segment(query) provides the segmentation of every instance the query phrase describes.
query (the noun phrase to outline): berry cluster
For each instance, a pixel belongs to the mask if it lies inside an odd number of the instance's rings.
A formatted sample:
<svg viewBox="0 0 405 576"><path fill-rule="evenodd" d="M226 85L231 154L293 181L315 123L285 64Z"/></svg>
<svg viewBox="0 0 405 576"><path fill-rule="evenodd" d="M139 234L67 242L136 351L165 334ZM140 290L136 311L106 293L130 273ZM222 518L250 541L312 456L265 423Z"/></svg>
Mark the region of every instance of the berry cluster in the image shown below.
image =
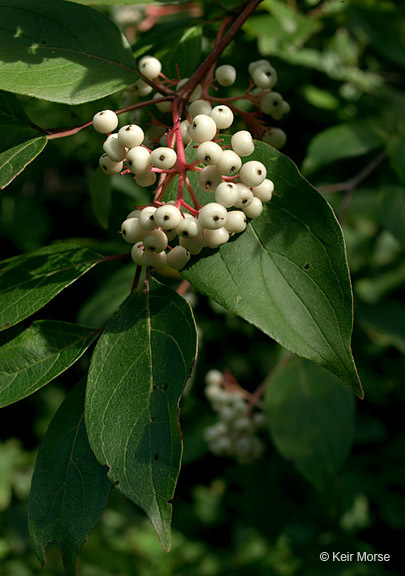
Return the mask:
<svg viewBox="0 0 405 576"><path fill-rule="evenodd" d="M205 375L206 388L205 393L213 408L218 414L219 421L205 430L204 437L211 451L217 455L233 457L240 463L246 464L260 458L265 448L264 444L256 433L266 427L266 415L262 412L256 412L252 414L247 401L237 392L225 389L225 379L224 374L217 370L211 370Z"/></svg>
<svg viewBox="0 0 405 576"><path fill-rule="evenodd" d="M145 137L143 129L138 124L127 124L114 133L118 125L118 117L112 110L104 110L94 115L93 124L96 131L107 135L99 163L105 174L131 173L139 186L148 187L156 184L153 204L131 212L121 225L121 232L125 241L134 244L130 254L137 265L160 268L167 263L178 271L184 267L192 254L197 254L205 247L216 248L228 241L231 236L243 232L247 224L247 218L254 219L262 213L264 202L270 201L274 188L273 182L267 178L266 166L255 160L243 161L254 152L255 147L251 131L239 130L232 135L230 147L221 145L220 130L229 130L233 123L235 106L222 104L212 107L205 86L198 85L190 95L183 120L172 100L165 100L160 93L155 93L156 105L162 111L173 111L173 127L158 138L158 146L153 148L153 143ZM277 80L277 74L268 61L261 60L250 64L249 71L258 92L250 97L267 114L280 117L288 111L288 105L279 94L271 90ZM139 69L145 79L154 83L161 75L161 62L152 56L144 56L139 63ZM215 69L215 80L222 86L231 86L236 78L236 69L228 64ZM198 173L199 189L213 194L213 201L201 206L197 189L193 189L189 177L191 172ZM174 177L178 177L178 192L176 201L163 202L163 196ZM138 96L146 96L153 89L142 77L131 88ZM184 146L189 144L195 149L195 157L191 162L186 160ZM183 189L187 189L192 199L193 207L184 201ZM180 89L188 79L177 82L176 89Z"/></svg>

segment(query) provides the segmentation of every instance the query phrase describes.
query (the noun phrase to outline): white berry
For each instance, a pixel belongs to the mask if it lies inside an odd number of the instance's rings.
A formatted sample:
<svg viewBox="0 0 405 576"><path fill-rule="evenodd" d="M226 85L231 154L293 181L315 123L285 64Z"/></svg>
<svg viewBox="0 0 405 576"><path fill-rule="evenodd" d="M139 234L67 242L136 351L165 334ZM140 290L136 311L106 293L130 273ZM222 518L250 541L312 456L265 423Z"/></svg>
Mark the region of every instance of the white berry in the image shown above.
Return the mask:
<svg viewBox="0 0 405 576"><path fill-rule="evenodd" d="M259 198L263 202L267 202L271 200L274 189L274 184L270 179L265 179L260 185L252 188L252 191L255 197Z"/></svg>
<svg viewBox="0 0 405 576"><path fill-rule="evenodd" d="M186 217L181 220L180 221L176 228L177 234L182 237L187 238L194 238L201 234L202 226L198 219L190 215L189 217Z"/></svg>
<svg viewBox="0 0 405 576"><path fill-rule="evenodd" d="M234 206L236 202L238 202L240 196L239 191L236 184L229 182L223 182L215 189L215 198L216 202L227 208Z"/></svg>
<svg viewBox="0 0 405 576"><path fill-rule="evenodd" d="M166 264L167 258L166 252L163 251L158 253L154 253L144 250L142 257L142 263L144 266L148 266L156 268L161 268Z"/></svg>
<svg viewBox="0 0 405 576"><path fill-rule="evenodd" d="M212 165L216 164L220 161L223 151L221 147L216 143L211 141L207 141L200 144L197 149L196 154L196 158L201 162L206 165Z"/></svg>
<svg viewBox="0 0 405 576"><path fill-rule="evenodd" d="M199 83L189 97L189 101L191 102L195 101L199 99L202 93L202 87ZM186 77L186 78L181 79L178 83L176 88L177 90L187 83L187 81L190 79Z"/></svg>
<svg viewBox="0 0 405 576"><path fill-rule="evenodd" d="M179 245L174 247L173 249L168 252L167 257L167 263L173 268L177 270L181 270L186 264L190 258L190 252L184 247Z"/></svg>
<svg viewBox="0 0 405 576"><path fill-rule="evenodd" d="M172 148L166 147L160 147L155 149L151 153L151 161L153 165L158 168L166 170L172 168L175 164L177 160L177 156L176 152Z"/></svg>
<svg viewBox="0 0 405 576"><path fill-rule="evenodd" d="M168 101L163 101L155 104L159 111L164 112L170 112L172 104L170 100ZM163 94L156 92L153 97L155 99L162 98Z"/></svg>
<svg viewBox="0 0 405 576"><path fill-rule="evenodd" d="M153 230L158 227L155 221L154 218L157 208L152 206L147 206L141 210L139 217L139 221L142 228L147 231Z"/></svg>
<svg viewBox="0 0 405 576"><path fill-rule="evenodd" d="M253 153L254 149L254 144L251 133L246 130L242 130L233 134L231 138L231 144L233 151L241 157L246 157Z"/></svg>
<svg viewBox="0 0 405 576"><path fill-rule="evenodd" d="M128 152L126 157L128 165L131 171L136 174L146 172L149 168L151 164L150 153L147 149L142 146L137 146L130 149Z"/></svg>
<svg viewBox="0 0 405 576"><path fill-rule="evenodd" d="M195 255L199 254L204 246L204 238L201 234L194 238L188 238L180 237L179 241L180 245L188 250L191 254Z"/></svg>
<svg viewBox="0 0 405 576"><path fill-rule="evenodd" d="M191 142L191 138L189 134L189 128L190 124L188 120L184 120L180 123L180 127L182 139L184 144L189 144L187 143Z"/></svg>
<svg viewBox="0 0 405 576"><path fill-rule="evenodd" d="M274 87L277 82L277 74L275 69L269 64L263 64L256 67L252 74L252 78L255 84L259 87L263 89L270 89Z"/></svg>
<svg viewBox="0 0 405 576"><path fill-rule="evenodd" d="M131 252L131 256L134 262L138 265L142 266L143 264L142 258L144 251L143 243L142 242L138 242L132 247Z"/></svg>
<svg viewBox="0 0 405 576"><path fill-rule="evenodd" d="M121 172L123 168L123 162L115 162L109 158L109 157L106 153L101 156L99 160L99 164L102 169L106 174L111 175L117 174Z"/></svg>
<svg viewBox="0 0 405 576"><path fill-rule="evenodd" d="M134 86L134 92L139 96L145 96L151 93L153 89L150 85L145 82L142 78L140 78L134 83L133 88Z"/></svg>
<svg viewBox="0 0 405 576"><path fill-rule="evenodd" d="M216 125L218 129L226 129L232 125L234 117L232 110L228 106L224 105L220 105L215 107L214 107L210 113L210 117L214 120Z"/></svg>
<svg viewBox="0 0 405 576"><path fill-rule="evenodd" d="M143 243L146 251L147 250L150 252L157 253L161 252L166 249L168 241L166 234L162 230L156 229L149 232L147 232L143 239Z"/></svg>
<svg viewBox="0 0 405 576"><path fill-rule="evenodd" d="M233 175L237 174L242 164L241 158L232 150L224 150L222 155L220 159L216 164L216 166L220 173L224 175Z"/></svg>
<svg viewBox="0 0 405 576"><path fill-rule="evenodd" d="M282 95L277 92L265 93L261 101L260 107L262 111L266 114L270 115L277 114L282 106L283 100Z"/></svg>
<svg viewBox="0 0 405 576"><path fill-rule="evenodd" d="M255 197L254 197L249 205L243 208L243 212L245 213L247 217L252 219L257 217L261 214L263 210L263 206L262 202L259 198Z"/></svg>
<svg viewBox="0 0 405 576"><path fill-rule="evenodd" d="M109 135L103 145L103 149L105 153L109 156L109 158L115 162L119 162L124 160L126 156L127 150L120 142L118 138L118 134L114 133Z"/></svg>
<svg viewBox="0 0 405 576"><path fill-rule="evenodd" d="M211 105L208 101L199 99L192 102L189 106L189 111L191 115L193 118L198 115L202 114L205 115L209 115L212 109Z"/></svg>
<svg viewBox="0 0 405 576"><path fill-rule="evenodd" d="M215 77L218 82L221 86L230 86L235 83L236 77L236 69L231 65L222 65L215 69Z"/></svg>
<svg viewBox="0 0 405 576"><path fill-rule="evenodd" d="M218 170L216 166L205 166L199 173L199 184L202 190L209 192L215 192L216 187L222 182L222 173Z"/></svg>
<svg viewBox="0 0 405 576"><path fill-rule="evenodd" d="M138 68L143 75L150 80L154 80L157 78L161 71L162 66L160 61L157 58L147 55L142 57L138 64Z"/></svg>
<svg viewBox="0 0 405 576"><path fill-rule="evenodd" d="M135 124L130 124L128 125L122 126L118 132L118 139L122 146L129 148L133 148L142 144L144 140L144 132L141 127Z"/></svg>
<svg viewBox="0 0 405 576"><path fill-rule="evenodd" d="M140 172L136 174L136 182L139 186L143 187L147 187L151 186L155 183L157 178L156 173L151 171L152 170L148 170L145 172Z"/></svg>
<svg viewBox="0 0 405 576"><path fill-rule="evenodd" d="M217 229L204 229L204 237L205 245L211 248L216 248L221 245L225 243L229 240L230 234L224 226Z"/></svg>
<svg viewBox="0 0 405 576"><path fill-rule="evenodd" d="M189 128L189 134L194 142L200 143L211 140L215 137L217 130L217 126L215 122L211 117L204 114L199 114L193 118L193 121Z"/></svg>
<svg viewBox="0 0 405 576"><path fill-rule="evenodd" d="M242 167L240 171L240 177L242 182L247 186L253 187L258 186L263 182L266 177L267 173L265 166L261 162L255 161L247 161Z"/></svg>
<svg viewBox="0 0 405 576"><path fill-rule="evenodd" d="M108 134L112 132L117 127L118 123L118 116L111 110L104 110L95 114L93 118L93 126L96 131L103 134Z"/></svg>
<svg viewBox="0 0 405 576"><path fill-rule="evenodd" d="M154 217L156 225L164 230L170 230L177 227L182 217L181 211L176 207L172 205L165 204L159 207L156 211Z"/></svg>
<svg viewBox="0 0 405 576"><path fill-rule="evenodd" d="M248 71L250 75L251 76L252 76L254 71L258 66L265 65L270 65L270 63L268 60L264 59L259 59L261 60L251 62L248 67Z"/></svg>
<svg viewBox="0 0 405 576"><path fill-rule="evenodd" d="M263 141L277 149L281 149L285 144L287 140L287 136L283 130L278 128L272 128L266 132L263 136Z"/></svg>
<svg viewBox="0 0 405 576"><path fill-rule="evenodd" d="M225 226L229 233L232 234L239 233L243 232L246 228L246 216L243 211L237 210L233 210L228 213L227 220Z"/></svg>
<svg viewBox="0 0 405 576"><path fill-rule="evenodd" d="M253 193L247 186L242 183L238 183L237 186L239 194L239 198L237 202L235 202L234 206L238 208L244 208L248 206L252 202L254 197Z"/></svg>
<svg viewBox="0 0 405 576"><path fill-rule="evenodd" d="M122 223L121 228L122 238L129 243L133 243L141 241L144 237L146 232L140 225L139 218L128 218Z"/></svg>
<svg viewBox="0 0 405 576"><path fill-rule="evenodd" d="M226 208L220 204L215 202L207 204L200 209L198 218L202 227L206 229L212 229L210 230L218 229L222 227L226 224L227 214L228 214Z"/></svg>

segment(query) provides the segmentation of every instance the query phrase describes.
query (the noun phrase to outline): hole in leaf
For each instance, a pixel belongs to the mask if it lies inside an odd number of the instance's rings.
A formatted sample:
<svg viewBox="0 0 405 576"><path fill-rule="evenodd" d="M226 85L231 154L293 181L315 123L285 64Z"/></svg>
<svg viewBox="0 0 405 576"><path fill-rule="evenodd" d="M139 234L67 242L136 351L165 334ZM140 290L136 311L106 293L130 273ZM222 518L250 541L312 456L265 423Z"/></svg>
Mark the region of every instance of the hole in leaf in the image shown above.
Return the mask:
<svg viewBox="0 0 405 576"><path fill-rule="evenodd" d="M150 418L150 422L152 423L156 422L156 417L152 416Z"/></svg>
<svg viewBox="0 0 405 576"><path fill-rule="evenodd" d="M164 384L163 382L162 388L165 392L168 388L169 386L169 383L165 382Z"/></svg>
<svg viewBox="0 0 405 576"><path fill-rule="evenodd" d="M304 264L303 269L303 270L307 271L311 269L311 264L307 262L307 263Z"/></svg>
<svg viewBox="0 0 405 576"><path fill-rule="evenodd" d="M156 451L153 455L153 458L154 462L157 462L159 458L158 452L157 454Z"/></svg>
<svg viewBox="0 0 405 576"><path fill-rule="evenodd" d="M152 387L152 391L155 391L156 389L156 385L153 385Z"/></svg>

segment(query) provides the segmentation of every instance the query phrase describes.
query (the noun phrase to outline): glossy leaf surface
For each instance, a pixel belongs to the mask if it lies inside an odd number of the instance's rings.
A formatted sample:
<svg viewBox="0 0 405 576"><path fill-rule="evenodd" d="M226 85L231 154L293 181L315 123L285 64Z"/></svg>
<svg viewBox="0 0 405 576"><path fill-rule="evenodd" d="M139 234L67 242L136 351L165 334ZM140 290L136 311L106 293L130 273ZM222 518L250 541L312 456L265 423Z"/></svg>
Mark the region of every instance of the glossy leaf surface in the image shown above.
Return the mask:
<svg viewBox="0 0 405 576"><path fill-rule="evenodd" d="M63 561L67 576L75 575L78 558L92 529L103 509L113 486L107 478L106 470L97 461L89 446L84 421L84 399L85 387L82 381L67 397L55 415L42 442L37 459L32 482L29 504L29 528L34 548L41 563L45 565L45 549L49 542L54 541L60 543Z"/></svg>
<svg viewBox="0 0 405 576"><path fill-rule="evenodd" d="M35 392L67 369L80 358L100 332L91 328L53 320L45 320L35 322L27 329L0 348L0 408L18 401Z"/></svg>
<svg viewBox="0 0 405 576"><path fill-rule="evenodd" d="M273 441L280 453L287 459L292 460L299 471L321 490L332 484L334 477L350 451L354 430L354 398L350 391L332 374L320 367L301 359L294 359L279 367L270 378L265 391L265 403L269 426Z"/></svg>
<svg viewBox="0 0 405 576"><path fill-rule="evenodd" d="M78 246L58 244L42 248L38 250L5 260L0 265L0 331L11 327L40 309L65 288L84 274L102 259L100 255L93 251Z"/></svg>
<svg viewBox="0 0 405 576"><path fill-rule="evenodd" d="M331 208L318 192L302 177L291 160L264 143L256 143L254 158L266 165L268 177L274 181L275 189L272 200L266 204L262 215L250 222L245 232L236 236L218 250L204 249L201 255L192 258L182 274L193 286L257 327L290 350L327 368L336 374L361 397L362 391L350 348L352 328L352 294L344 242L341 229ZM212 201L212 195L199 193L204 202Z"/></svg>
<svg viewBox="0 0 405 576"><path fill-rule="evenodd" d="M27 165L31 162L40 154L47 144L47 138L44 136L38 136L38 137L31 139L11 148L0 154L0 189L4 188L17 176L25 169Z"/></svg>
<svg viewBox="0 0 405 576"><path fill-rule="evenodd" d="M118 483L118 488L147 513L164 548L168 550L171 545L170 529L172 510L171 504L180 468L182 445L178 416L180 398L196 357L196 328L190 307L183 298L170 289L152 280L150 293L132 292L107 326L94 351L89 372L86 399L86 425L91 446L100 463L109 465L109 480Z"/></svg>
<svg viewBox="0 0 405 576"><path fill-rule="evenodd" d="M93 9L62 0L38 0L34 3L29 0L15 0L11 3L6 0L0 0L0 88L12 92L28 95L47 100L71 104L77 104L98 99L122 89L137 79L136 66L128 43L117 27L104 15Z"/></svg>

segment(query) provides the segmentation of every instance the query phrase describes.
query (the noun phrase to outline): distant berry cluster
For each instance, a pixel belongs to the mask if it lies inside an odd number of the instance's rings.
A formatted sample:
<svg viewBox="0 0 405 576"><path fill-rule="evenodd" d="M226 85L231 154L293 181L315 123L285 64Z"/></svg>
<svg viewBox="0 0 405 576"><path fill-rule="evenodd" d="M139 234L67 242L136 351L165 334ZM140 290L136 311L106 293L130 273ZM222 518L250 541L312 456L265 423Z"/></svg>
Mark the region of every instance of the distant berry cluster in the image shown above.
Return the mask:
<svg viewBox="0 0 405 576"><path fill-rule="evenodd" d="M218 413L218 422L205 429L204 437L210 449L213 454L235 458L238 462L248 464L258 459L263 453L265 447L263 442L258 435L258 432L266 427L266 417L264 413L257 411L253 414L246 399L241 396L237 391L228 390L224 387L225 377L223 373L218 370L210 370L205 377L206 386L205 393L213 408Z"/></svg>

